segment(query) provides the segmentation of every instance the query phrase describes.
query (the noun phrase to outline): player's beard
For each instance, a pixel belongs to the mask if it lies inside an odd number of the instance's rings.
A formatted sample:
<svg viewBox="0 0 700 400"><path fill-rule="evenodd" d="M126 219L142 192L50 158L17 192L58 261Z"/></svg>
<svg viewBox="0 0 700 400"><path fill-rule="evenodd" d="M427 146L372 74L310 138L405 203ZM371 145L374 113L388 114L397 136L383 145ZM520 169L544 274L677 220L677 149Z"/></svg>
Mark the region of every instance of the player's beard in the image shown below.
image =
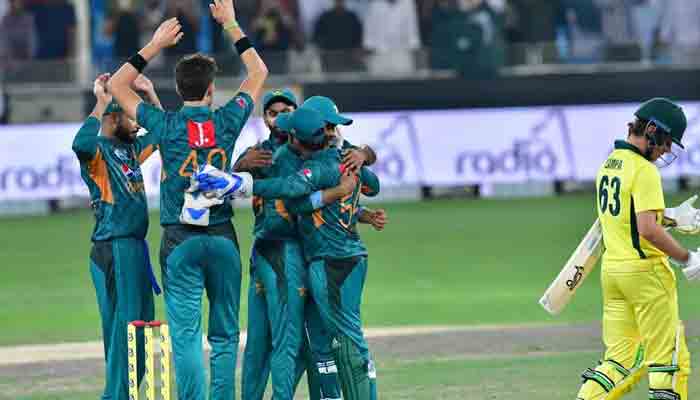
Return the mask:
<svg viewBox="0 0 700 400"><path fill-rule="evenodd" d="M138 130L130 130L129 128L119 125L116 129L114 133L115 137L116 137L121 141L125 143L134 143Z"/></svg>

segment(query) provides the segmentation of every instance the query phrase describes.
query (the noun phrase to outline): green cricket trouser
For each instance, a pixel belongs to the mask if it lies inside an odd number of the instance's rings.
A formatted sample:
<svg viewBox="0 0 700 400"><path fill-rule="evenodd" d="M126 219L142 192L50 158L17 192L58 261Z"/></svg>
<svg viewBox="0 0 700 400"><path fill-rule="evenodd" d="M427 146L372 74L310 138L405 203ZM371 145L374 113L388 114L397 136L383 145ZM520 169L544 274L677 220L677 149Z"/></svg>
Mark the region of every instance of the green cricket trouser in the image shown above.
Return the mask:
<svg viewBox="0 0 700 400"><path fill-rule="evenodd" d="M251 256L251 278L249 290L248 327L247 341L244 356L242 380L242 400L262 400L270 373L272 377L273 400L291 400L294 396L295 382L295 364L300 352L304 329L304 307L307 294L306 271L301 246L297 240L268 240L256 239Z"/></svg>
<svg viewBox="0 0 700 400"><path fill-rule="evenodd" d="M305 371L307 375L307 380L310 400L338 400L342 399L337 369L331 344L332 340L331 335L324 325L319 312L318 307L313 298L309 296L306 301L305 312L305 328L302 349L296 363L296 377L295 381L297 386Z"/></svg>
<svg viewBox="0 0 700 400"><path fill-rule="evenodd" d="M239 251L233 227L230 222L223 224L204 228L180 225L165 226L161 247L161 261L166 309L172 342L173 358L179 399L204 400L206 396L205 369L203 359L201 313L203 293L205 289L209 303L208 341L211 347L210 362L210 400L230 400L235 398L234 381L239 339L239 323L238 318L240 298L241 270Z"/></svg>
<svg viewBox="0 0 700 400"><path fill-rule="evenodd" d="M339 259L327 258L312 260L309 269L309 273L312 295L317 304L323 322L332 337L332 345L343 395L345 400L369 400L376 399L376 374L373 361L363 334L360 313L362 294L367 272L367 259L364 255Z"/></svg>
<svg viewBox="0 0 700 400"><path fill-rule="evenodd" d="M104 392L101 398L105 400L128 400L128 374L127 327L129 322L135 320L152 320L154 316L154 303L152 289L147 265L145 243L142 239L132 238L118 238L110 240L93 242L90 258L90 270L96 294L101 319L106 367ZM138 368L138 380L140 381L144 372L144 357L143 332L140 330L137 350Z"/></svg>

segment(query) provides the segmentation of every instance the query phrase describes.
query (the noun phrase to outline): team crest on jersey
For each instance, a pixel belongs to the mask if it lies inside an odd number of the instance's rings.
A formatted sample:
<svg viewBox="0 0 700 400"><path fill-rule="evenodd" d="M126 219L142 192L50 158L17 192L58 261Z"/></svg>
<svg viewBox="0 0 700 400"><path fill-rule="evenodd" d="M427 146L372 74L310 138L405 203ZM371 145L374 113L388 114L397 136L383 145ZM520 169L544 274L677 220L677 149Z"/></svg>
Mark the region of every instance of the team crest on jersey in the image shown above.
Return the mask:
<svg viewBox="0 0 700 400"><path fill-rule="evenodd" d="M302 174L307 180L311 178L312 176L312 171L309 169L307 168L302 170Z"/></svg>
<svg viewBox="0 0 700 400"><path fill-rule="evenodd" d="M248 104L247 100L241 96L237 96L235 99L235 102L242 108L247 108Z"/></svg>
<svg viewBox="0 0 700 400"><path fill-rule="evenodd" d="M125 163L129 161L129 155L126 149L118 148L114 150L114 152L118 159Z"/></svg>

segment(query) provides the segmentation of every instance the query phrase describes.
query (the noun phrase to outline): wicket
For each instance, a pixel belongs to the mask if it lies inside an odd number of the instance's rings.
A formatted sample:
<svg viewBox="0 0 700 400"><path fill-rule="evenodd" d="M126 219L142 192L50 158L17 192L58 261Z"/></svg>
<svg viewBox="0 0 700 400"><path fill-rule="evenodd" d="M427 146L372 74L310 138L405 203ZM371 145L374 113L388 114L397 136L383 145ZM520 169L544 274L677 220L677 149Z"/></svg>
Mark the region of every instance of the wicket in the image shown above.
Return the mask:
<svg viewBox="0 0 700 400"><path fill-rule="evenodd" d="M139 400L137 349L137 328L144 328L145 365L144 382L146 400L157 400L156 394L159 385L162 400L171 400L171 355L172 351L169 334L168 325L159 321L132 321L128 326L128 366L129 400ZM160 366L160 386L156 381L156 358L157 350L154 328L158 328L160 338L158 347L160 352L159 362Z"/></svg>

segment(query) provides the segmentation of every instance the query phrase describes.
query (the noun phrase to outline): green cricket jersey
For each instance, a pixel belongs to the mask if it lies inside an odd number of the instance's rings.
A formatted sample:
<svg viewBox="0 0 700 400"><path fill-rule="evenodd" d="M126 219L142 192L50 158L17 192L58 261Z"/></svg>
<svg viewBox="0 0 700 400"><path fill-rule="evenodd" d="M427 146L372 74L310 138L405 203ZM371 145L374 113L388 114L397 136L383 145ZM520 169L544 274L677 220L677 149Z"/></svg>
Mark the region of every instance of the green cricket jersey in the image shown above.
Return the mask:
<svg viewBox="0 0 700 400"><path fill-rule="evenodd" d="M296 225L294 221L294 217L288 212L284 202L280 199L266 199L255 195L252 200L255 218L254 229L254 235L257 239L276 240L288 239L297 237ZM252 174L255 179L262 179L280 176L281 172L285 170L285 166L290 164L297 165L294 159L297 159L298 165L303 164L303 160L299 159L296 155L288 151L288 146L272 137L262 142L259 146L264 150L273 152L273 161L272 165L264 168L258 168L252 171ZM299 170L296 167L294 171ZM245 152L241 156L245 156Z"/></svg>
<svg viewBox="0 0 700 400"><path fill-rule="evenodd" d="M158 147L156 136L149 134L137 138L134 143L125 143L116 138L108 138L99 136L101 121L91 115L83 124L73 141L72 148L80 162L82 177L88 187L96 221L92 236L92 241L99 241L127 237L144 239L148 228L148 211L143 178L140 166Z"/></svg>
<svg viewBox="0 0 700 400"><path fill-rule="evenodd" d="M176 112L166 112L143 102L137 108L137 122L157 137L161 153L163 168L160 191L161 226L180 224L179 218L184 201L184 192L189 187L191 174L204 164L210 164L222 170L228 170L230 165L235 143L239 136L254 107L254 102L248 94L240 92L224 106L214 111L207 107L184 107ZM229 201L211 208L210 226L227 222L233 217L233 210Z"/></svg>
<svg viewBox="0 0 700 400"><path fill-rule="evenodd" d="M379 193L379 179L368 168L362 168L359 183L352 194L342 199L310 213L301 215L299 219L299 230L302 236L305 256L308 260L325 257L342 258L368 254L360 238L356 228L358 217L356 210L361 192L370 197ZM296 173L278 178L255 180L253 194L265 198L295 198L308 195L316 191L336 187L340 182L342 165L341 151L335 148L331 148L314 153L311 159L304 162L301 169L297 169Z"/></svg>

